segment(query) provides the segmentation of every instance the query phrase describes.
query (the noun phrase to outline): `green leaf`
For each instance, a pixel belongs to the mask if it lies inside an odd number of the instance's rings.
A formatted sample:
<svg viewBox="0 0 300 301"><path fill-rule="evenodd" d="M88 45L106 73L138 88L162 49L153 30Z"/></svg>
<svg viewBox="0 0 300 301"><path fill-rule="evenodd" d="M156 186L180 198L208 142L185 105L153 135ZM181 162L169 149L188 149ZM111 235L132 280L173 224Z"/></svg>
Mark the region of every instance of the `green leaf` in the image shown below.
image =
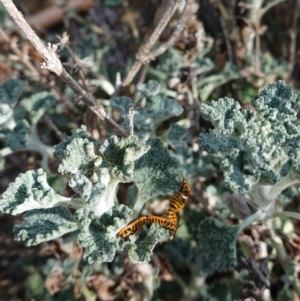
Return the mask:
<svg viewBox="0 0 300 301"><path fill-rule="evenodd" d="M209 58L203 57L203 53L201 52L196 59L195 64L196 62L195 73L198 74L199 74L203 76L207 73L213 70L214 66L214 65L213 61Z"/></svg>
<svg viewBox="0 0 300 301"><path fill-rule="evenodd" d="M172 48L170 48L165 52L158 58L159 62L157 66L156 65L155 70L161 71L161 73L166 74L166 80L177 74L180 68L184 65L182 53L179 51Z"/></svg>
<svg viewBox="0 0 300 301"><path fill-rule="evenodd" d="M149 262L155 246L158 243L169 239L170 235L169 231L165 229L160 227L158 223L153 223L147 232L141 233L137 239L134 244L128 244L124 249L128 254L131 260L135 263L144 263Z"/></svg>
<svg viewBox="0 0 300 301"><path fill-rule="evenodd" d="M1 140L6 143L4 144L9 148L14 151L23 148L27 145L27 135L30 127L27 121L23 119L23 120L18 121L14 128L11 130L7 128L3 129L0 129L0 140Z"/></svg>
<svg viewBox="0 0 300 301"><path fill-rule="evenodd" d="M81 174L86 176L90 176L94 173L95 169L99 168L102 162L102 158L96 155L94 151L94 143L89 141L91 139L83 138L74 138L66 147L64 151L64 158L59 166L58 171L63 175L74 175Z"/></svg>
<svg viewBox="0 0 300 301"><path fill-rule="evenodd" d="M100 0L102 5L105 6L109 7L111 6L115 6L120 4L123 2L120 0Z"/></svg>
<svg viewBox="0 0 300 301"><path fill-rule="evenodd" d="M100 168L95 174L92 181L88 178L82 175L76 175L69 180L69 186L77 193L81 196L88 208L91 208L94 212L94 214L98 217L100 216L114 206L119 181L111 177L108 168Z"/></svg>
<svg viewBox="0 0 300 301"><path fill-rule="evenodd" d="M54 96L52 93L48 92L41 92L33 94L30 98L29 98L22 100L22 105L25 107L30 119L33 124L36 124L41 117L46 113L46 111L54 105L56 101Z"/></svg>
<svg viewBox="0 0 300 301"><path fill-rule="evenodd" d="M199 222L205 219L205 215L201 210L197 209L193 210L190 210L188 217L186 220L186 224L189 235L195 240L197 239L198 233Z"/></svg>
<svg viewBox="0 0 300 301"><path fill-rule="evenodd" d="M134 181L137 186L139 191L138 198L135 208L136 210L140 209L145 202L154 196L168 194L178 190L180 181L182 180L182 175L177 162L171 155L171 153L163 145L160 139L149 139L146 143L151 149L135 163L135 168Z"/></svg>
<svg viewBox="0 0 300 301"><path fill-rule="evenodd" d="M11 108L15 106L20 96L23 92L27 84L27 82L16 79L10 79L0 85L0 104L6 104L10 106Z"/></svg>
<svg viewBox="0 0 300 301"><path fill-rule="evenodd" d="M3 128L4 123L8 121L12 116L13 115L13 111L10 106L11 105L5 104L0 104L0 124Z"/></svg>
<svg viewBox="0 0 300 301"><path fill-rule="evenodd" d="M141 141L138 137L134 136L130 136L119 140L116 136L112 136L103 143L99 150L101 156L111 167L110 174L114 177L123 182L131 182L133 178L134 166L134 162L137 160L150 150L150 146L149 145Z"/></svg>
<svg viewBox="0 0 300 301"><path fill-rule="evenodd" d="M276 197L279 193L290 185L299 182L300 162L299 158L300 150L300 123L297 119L297 113L300 108L300 97L293 92L283 81L279 81L264 89L252 99L251 103L254 109L241 109L240 105L232 99L226 97L215 102L208 102L201 105L201 111L204 118L212 122L215 128L207 134L201 134L199 140L203 149L222 158L221 168L224 172L226 186L238 193L252 193L256 202L264 206ZM266 186L274 186L273 193ZM286 169L289 162L290 170Z"/></svg>
<svg viewBox="0 0 300 301"><path fill-rule="evenodd" d="M16 79L11 79L0 85L0 140L4 142L4 145L9 148L13 151L23 148L27 145L27 141L26 136L29 130L29 124L25 119L17 118L14 114L16 110L14 108L27 83Z"/></svg>
<svg viewBox="0 0 300 301"><path fill-rule="evenodd" d="M126 115L128 111L128 106L133 103L132 99L128 98L130 97L123 96L119 96L121 97L117 97L110 99L110 104L114 110L118 111L125 120L126 116Z"/></svg>
<svg viewBox="0 0 300 301"><path fill-rule="evenodd" d="M199 223L198 237L199 241L199 253L197 254L198 258L197 259L201 270L207 271L212 270L210 271L216 270L220 271L233 270L237 263L236 252L236 241L239 235L240 230L239 226L228 226L224 224L213 218L207 218Z"/></svg>
<svg viewBox="0 0 300 301"><path fill-rule="evenodd" d="M210 130L209 135L202 133L200 134L199 138L199 142L203 148L204 149L208 152L212 154L215 154L221 156L222 154L223 153L232 151L238 147L238 143L237 140L232 137L226 137L218 135L214 132Z"/></svg>
<svg viewBox="0 0 300 301"><path fill-rule="evenodd" d="M117 207L113 207L107 212L102 215L99 219L94 216L93 212L86 209L81 209L76 212L76 217L80 223L80 231L78 239L81 244L85 249L84 258L89 264L95 264L99 265L103 262L110 262L114 259L118 246L118 241L121 239L116 237L116 235L120 229L124 226L124 222L128 224L132 217L130 209L123 205Z"/></svg>
<svg viewBox="0 0 300 301"><path fill-rule="evenodd" d="M172 117L181 115L183 111L182 107L174 100L170 98L167 98L163 92L161 92L161 87L157 81L150 81L146 84L140 84L136 87L139 93L139 100L134 108L134 134L145 140L148 136L147 134L154 134L158 126L164 121ZM119 97L111 100L110 103L113 109L117 110L122 116L125 121L125 127L128 127L128 119L126 116L128 103L133 103L128 97ZM145 100L145 104L141 103Z"/></svg>
<svg viewBox="0 0 300 301"><path fill-rule="evenodd" d="M180 238L176 238L176 239L166 244L165 249L167 253L171 258L175 258L175 260L179 260L184 263L187 264L187 263L192 262L192 260L194 253L191 243L188 240Z"/></svg>
<svg viewBox="0 0 300 301"><path fill-rule="evenodd" d="M86 127L82 125L79 129L73 130L72 131L72 135L70 136L65 136L62 142L56 145L55 148L54 156L57 157L64 158L68 156L69 152L68 146L72 143L73 140L77 138L81 138L83 140L87 139L90 142L95 143L95 139L89 136L86 132Z"/></svg>
<svg viewBox="0 0 300 301"><path fill-rule="evenodd" d="M27 246L37 245L39 243L51 240L73 231L77 230L77 223L70 211L66 208L55 207L57 208L53 208L41 210L32 210L24 214L25 222L18 225L15 225L13 231L15 235L15 239L18 241L24 241Z"/></svg>
<svg viewBox="0 0 300 301"><path fill-rule="evenodd" d="M41 272L36 271L28 277L26 288L27 294L30 294L34 300L46 300L44 301L48 300L45 298L47 294L46 292L45 283L45 277L43 277Z"/></svg>
<svg viewBox="0 0 300 301"><path fill-rule="evenodd" d="M148 98L153 97L158 95L161 89L159 82L152 80L151 80L145 84L138 84L137 89L138 94L139 92L139 96L140 98L144 97Z"/></svg>
<svg viewBox="0 0 300 301"><path fill-rule="evenodd" d="M199 93L199 97L203 103L204 102L205 102L211 93L218 87L234 79L238 79L240 75L239 74L239 69L234 65L230 63L226 63L226 64L222 71L217 74L218 75L213 75L207 76L197 82L197 86Z"/></svg>
<svg viewBox="0 0 300 301"><path fill-rule="evenodd" d="M106 178L104 173L105 169L98 170L100 171L103 176L99 176L99 180L100 181L95 184L92 183L88 178L83 175L76 175L70 179L69 184L70 187L77 193L82 197L88 206L89 207L96 205L99 201L100 200L104 198L107 199L107 197L105 194L108 189L108 187L110 179L108 172L106 174ZM102 207L107 207L103 204L102 202Z"/></svg>
<svg viewBox="0 0 300 301"><path fill-rule="evenodd" d="M93 209L96 216L100 216L111 208L115 203L115 199L119 182L129 182L133 180L134 162L146 153L151 147L135 136L119 139L115 136L112 136L108 139L104 141L99 150L99 157L94 154L94 140L87 135L85 131L85 127L81 127L79 130L73 131L71 136L65 137L64 141L55 147L55 155L64 158L61 165L59 167L59 171L63 174L74 175L70 180L69 184L75 191L80 194L88 206Z"/></svg>
<svg viewBox="0 0 300 301"><path fill-rule="evenodd" d="M49 275L59 271L61 272L63 271L62 262L58 260L53 258L49 258L43 266L42 269L43 274L47 276L49 276Z"/></svg>
<svg viewBox="0 0 300 301"><path fill-rule="evenodd" d="M177 124L172 124L166 136L166 139L171 146L172 146L176 151L178 147L188 147L187 145L191 139L191 136L188 130L181 126Z"/></svg>
<svg viewBox="0 0 300 301"><path fill-rule="evenodd" d="M54 192L47 182L46 173L41 169L36 170L31 170L19 175L14 182L10 183L8 189L3 193L2 197L3 197L0 203L0 211L5 213L9 213L14 215L22 213L29 210L38 209L42 209L51 208L57 206L62 202L70 201L70 199L62 197Z"/></svg>
<svg viewBox="0 0 300 301"><path fill-rule="evenodd" d="M140 111L140 113L135 115L135 125L138 130L142 128L146 123L155 131L160 123L172 117L181 115L184 109L174 100L165 96L161 91L161 87L158 82L154 81L150 81L146 84L139 84L137 87L138 94L141 102L144 97L146 98L146 105Z"/></svg>

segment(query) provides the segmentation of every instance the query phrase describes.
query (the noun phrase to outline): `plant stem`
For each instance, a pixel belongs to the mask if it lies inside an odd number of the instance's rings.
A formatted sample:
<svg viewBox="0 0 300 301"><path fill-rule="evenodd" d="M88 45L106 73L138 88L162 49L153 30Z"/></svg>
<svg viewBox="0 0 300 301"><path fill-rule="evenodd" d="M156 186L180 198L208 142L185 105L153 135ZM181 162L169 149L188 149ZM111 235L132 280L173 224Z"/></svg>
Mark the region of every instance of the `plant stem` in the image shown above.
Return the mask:
<svg viewBox="0 0 300 301"><path fill-rule="evenodd" d="M149 38L141 47L139 51L136 56L136 60L134 64L128 73L124 80L122 84L123 87L128 86L132 81L135 76L140 69L143 63L147 63L150 59L149 55L151 50L173 15L177 9L181 1L175 0L169 0L167 8L164 13L160 20L160 21Z"/></svg>

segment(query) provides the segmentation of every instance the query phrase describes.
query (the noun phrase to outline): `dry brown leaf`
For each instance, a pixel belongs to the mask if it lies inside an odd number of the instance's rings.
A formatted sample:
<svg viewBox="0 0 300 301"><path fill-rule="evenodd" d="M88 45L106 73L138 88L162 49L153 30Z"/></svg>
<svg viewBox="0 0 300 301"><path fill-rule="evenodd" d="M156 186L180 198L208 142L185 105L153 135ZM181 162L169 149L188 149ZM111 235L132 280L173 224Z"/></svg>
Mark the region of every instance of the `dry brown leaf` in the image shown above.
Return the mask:
<svg viewBox="0 0 300 301"><path fill-rule="evenodd" d="M256 260L260 259L261 255L260 241L260 237L259 233L254 226L253 227L244 229L240 235L238 241L244 245L248 250L250 253L250 257Z"/></svg>
<svg viewBox="0 0 300 301"><path fill-rule="evenodd" d="M11 69L8 65L3 62L0 62L0 84L9 79L12 77L12 73L13 73Z"/></svg>
<svg viewBox="0 0 300 301"><path fill-rule="evenodd" d="M116 297L115 292L115 287L117 286L116 281L102 274L98 274L100 275L95 276L91 282L92 287L96 290L97 295L100 300L111 301L115 300Z"/></svg>
<svg viewBox="0 0 300 301"><path fill-rule="evenodd" d="M49 294L52 296L63 288L64 284L64 278L63 271L57 271L48 276L45 282L45 286Z"/></svg>

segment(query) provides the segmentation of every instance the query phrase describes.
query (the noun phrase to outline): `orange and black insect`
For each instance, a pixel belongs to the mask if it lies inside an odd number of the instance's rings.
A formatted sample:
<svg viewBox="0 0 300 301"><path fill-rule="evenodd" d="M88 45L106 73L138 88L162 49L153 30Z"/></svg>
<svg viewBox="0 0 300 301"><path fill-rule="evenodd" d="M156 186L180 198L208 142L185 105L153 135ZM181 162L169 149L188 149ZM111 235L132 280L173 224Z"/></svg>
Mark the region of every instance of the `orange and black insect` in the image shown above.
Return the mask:
<svg viewBox="0 0 300 301"><path fill-rule="evenodd" d="M157 223L162 227L166 229L171 231L172 232L176 232L177 228L177 218L176 220L172 220L167 218L158 216L152 216L154 215L150 216L149 216L147 221L148 223L148 225L150 225L156 222Z"/></svg>
<svg viewBox="0 0 300 301"><path fill-rule="evenodd" d="M124 238L126 238L129 236L134 234L137 230L141 228L145 225L147 220L147 216L142 216L132 221L126 226L121 229L117 234L117 236Z"/></svg>
<svg viewBox="0 0 300 301"><path fill-rule="evenodd" d="M184 179L181 184L179 191L171 196L169 200L169 209L164 213L162 217L156 216L142 216L130 222L127 226L122 228L116 235L120 237L125 238L135 233L138 229L142 228L145 224L150 225L156 222L162 227L171 231L173 237L176 232L178 227L178 220L177 213L184 208L188 200L191 193L191 189L186 179Z"/></svg>
<svg viewBox="0 0 300 301"><path fill-rule="evenodd" d="M176 232L177 228L177 220L175 221L166 218L152 215L153 216L142 216L130 222L127 226L122 228L117 234L117 236L124 238L128 238L127 237L134 234L137 230L141 228L146 224L146 225L150 225L156 222L162 227L169 230L173 232Z"/></svg>
<svg viewBox="0 0 300 301"><path fill-rule="evenodd" d="M173 210L168 209L167 211L163 213L163 217L173 221L176 223L177 223L177 218L178 220L177 213L172 211Z"/></svg>
<svg viewBox="0 0 300 301"><path fill-rule="evenodd" d="M180 188L178 192L170 196L169 203L169 207L167 211L163 214L163 217L165 217L174 222L177 224L178 218L177 213L181 210L183 209L187 202L192 191L186 179L184 179L181 184ZM177 230L173 232L171 236L173 238Z"/></svg>
<svg viewBox="0 0 300 301"><path fill-rule="evenodd" d="M179 191L171 196L170 195L169 204L169 208L165 214L166 214L170 211L176 213L183 209L187 202L191 193L191 188L188 183L186 179L184 179L180 187Z"/></svg>

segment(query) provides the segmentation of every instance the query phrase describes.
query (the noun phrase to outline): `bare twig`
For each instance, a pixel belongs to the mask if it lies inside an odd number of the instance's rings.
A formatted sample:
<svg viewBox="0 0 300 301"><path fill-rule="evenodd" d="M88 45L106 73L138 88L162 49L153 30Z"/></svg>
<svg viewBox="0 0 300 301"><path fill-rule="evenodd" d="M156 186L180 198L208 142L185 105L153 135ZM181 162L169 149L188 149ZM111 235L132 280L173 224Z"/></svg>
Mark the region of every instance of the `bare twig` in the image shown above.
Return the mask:
<svg viewBox="0 0 300 301"><path fill-rule="evenodd" d="M260 20L266 12L273 7L283 2L284 2L289 0L273 0L275 1L271 1L266 4L262 9L261 8L258 16Z"/></svg>
<svg viewBox="0 0 300 301"><path fill-rule="evenodd" d="M255 74L260 73L261 69L260 66L260 62L261 44L261 40L260 34L261 36L261 32L260 28L261 28L260 24L260 20L257 20L257 23L252 25L256 26L255 27L255 48L256 46L255 55Z"/></svg>
<svg viewBox="0 0 300 301"><path fill-rule="evenodd" d="M248 9L248 19L244 19L244 20L252 30L247 36L247 41L245 41L246 46L248 54L252 56L252 51L255 37L255 43L256 47L255 54L255 74L257 75L261 74L260 67L260 63L261 43L260 39L265 29L261 25L261 20L264 14L270 9L274 6L288 0L273 0L275 1L267 2L269 3L262 8L263 1L255 1L251 4L244 2L240 2L238 6Z"/></svg>
<svg viewBox="0 0 300 301"><path fill-rule="evenodd" d="M101 120L105 122L115 130L119 136L123 136L124 137L128 136L125 130L121 127L112 119L106 113L103 108L99 107L96 103L94 98L81 88L81 87L63 67L60 61L56 55L57 46L49 44L47 49L38 37L15 6L11 0L0 0L8 12L18 25L35 48L43 58L45 61L41 66L41 68L50 70L60 77L77 95L81 96L84 102Z"/></svg>
<svg viewBox="0 0 300 301"><path fill-rule="evenodd" d="M281 238L277 235L275 233L273 229L275 227L270 227L269 230L269 234L271 241L272 245L277 251L277 256L283 268L286 270L291 268L292 261L290 257L288 256L284 247L284 244ZM293 279L291 276L294 291L297 293L298 297L300 297L300 284L298 279L298 270L296 267ZM270 224L275 222L273 221L269 221Z"/></svg>
<svg viewBox="0 0 300 301"><path fill-rule="evenodd" d="M294 10L292 27L290 31L291 42L290 47L290 54L288 70L287 76L287 80L288 82L291 81L292 77L292 73L294 69L296 56L296 43L297 31L298 11L300 4L300 0L297 0L295 6Z"/></svg>
<svg viewBox="0 0 300 301"><path fill-rule="evenodd" d="M149 38L140 50L137 55L137 59L143 63L148 62L149 59L148 56L151 50L155 44L162 32L165 28L169 22L171 18L177 9L181 1L177 0L169 0L169 5L167 9L163 15L162 18L153 32L150 36Z"/></svg>
<svg viewBox="0 0 300 301"><path fill-rule="evenodd" d="M133 136L134 132L134 114L133 107L134 109L134 104L129 104L127 108L128 110L127 119L128 117L129 127L129 135L132 136Z"/></svg>
<svg viewBox="0 0 300 301"><path fill-rule="evenodd" d="M128 135L124 129L118 124L109 116L106 113L103 108L99 107L95 102L94 98L88 94L81 87L78 83L78 82L74 80L72 76L63 68L62 73L60 77L76 94L82 97L82 99L89 108L103 121L104 121L110 126L117 132L119 136L125 137L129 136Z"/></svg>
<svg viewBox="0 0 300 301"><path fill-rule="evenodd" d="M136 60L134 64L128 73L122 84L123 87L127 86L130 84L134 77L140 69L142 65L149 62L150 58L149 59L149 54L151 50L161 34L164 29L177 9L181 1L177 0L169 0L168 7L163 15L160 20L160 21L153 32L150 36L148 40L144 43L139 51L136 56ZM0 0L3 1L5 0Z"/></svg>
<svg viewBox="0 0 300 301"><path fill-rule="evenodd" d="M155 58L163 53L175 43L183 29L189 15L190 10L189 9L193 1L194 0L186 0L186 2L184 10L182 13L180 18L174 31L168 41L163 44L158 48L153 51L149 54L150 59L154 59Z"/></svg>
<svg viewBox="0 0 300 301"><path fill-rule="evenodd" d="M63 138L63 134L57 127L53 122L51 118L50 119L49 115L44 115L45 122L46 122L49 127L50 128L54 131L57 137L62 140Z"/></svg>
<svg viewBox="0 0 300 301"><path fill-rule="evenodd" d="M126 86L130 85L130 84L135 76L138 72L140 69L142 65L142 63L140 61L136 60L135 62L128 73L122 84L122 87L126 87Z"/></svg>
<svg viewBox="0 0 300 301"><path fill-rule="evenodd" d="M33 80L37 80L39 77L39 73L29 59L28 55L23 53L17 46L17 44L16 39L10 39L2 29L0 27L0 36L9 44L11 49L22 63L32 72L32 76Z"/></svg>
<svg viewBox="0 0 300 301"><path fill-rule="evenodd" d="M234 63L234 58L233 51L229 37L229 33L227 27L227 20L224 19L222 15L220 17L221 25L227 49L228 58L231 63Z"/></svg>

